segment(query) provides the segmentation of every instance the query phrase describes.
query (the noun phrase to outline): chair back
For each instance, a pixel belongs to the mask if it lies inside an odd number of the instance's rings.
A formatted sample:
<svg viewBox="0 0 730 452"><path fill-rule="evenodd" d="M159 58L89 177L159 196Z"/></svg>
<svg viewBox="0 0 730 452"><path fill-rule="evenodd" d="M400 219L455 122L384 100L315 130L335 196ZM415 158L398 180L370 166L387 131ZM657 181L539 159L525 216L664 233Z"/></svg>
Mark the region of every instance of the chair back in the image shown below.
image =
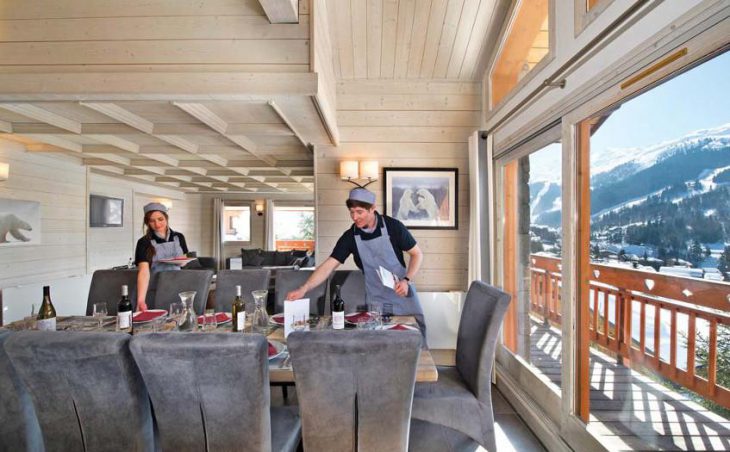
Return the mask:
<svg viewBox="0 0 730 452"><path fill-rule="evenodd" d="M275 280L275 310L277 314L284 311L283 303L286 299L287 293L298 288L312 275L312 271L292 270L277 270ZM325 295L327 286L326 281L307 292L303 298L310 298L310 313L317 314L324 314Z"/></svg>
<svg viewBox="0 0 730 452"><path fill-rule="evenodd" d="M33 404L25 384L20 378L4 350L4 342L11 335L9 331L0 332L0 420L0 450L7 451L44 451L40 428Z"/></svg>
<svg viewBox="0 0 730 452"><path fill-rule="evenodd" d="M161 449L173 451L235 450L248 451L271 451L270 397L268 377L267 343L263 336L219 333L199 334L171 333L152 333L133 337L130 347L149 392L156 419Z"/></svg>
<svg viewBox="0 0 730 452"><path fill-rule="evenodd" d="M345 303L345 313L355 312L358 306L366 304L365 280L363 272L359 270L336 270L333 274L329 281L329 288L330 300L334 300L336 293L336 285L341 286L341 296Z"/></svg>
<svg viewBox="0 0 730 452"><path fill-rule="evenodd" d="M153 450L154 446L152 414L146 389L129 350L130 335L123 333L114 333L21 331L12 334L5 342L5 349L18 374L25 383L33 401L46 449L57 450L108 450L112 451Z"/></svg>
<svg viewBox="0 0 730 452"><path fill-rule="evenodd" d="M344 333L336 331L293 332L287 339L296 379L297 395L300 405L304 450L329 451L357 450L362 452L388 450L408 451L408 438L412 403L421 338L421 333L414 331L364 331Z"/></svg>
<svg viewBox="0 0 730 452"><path fill-rule="evenodd" d="M217 273L215 296L216 311L223 312L230 312L233 300L236 295L236 286L240 284L242 291L242 297L247 306L252 306L254 302L251 292L257 290L261 290L268 289L270 277L270 270L266 269L254 269L250 270L222 270Z"/></svg>
<svg viewBox="0 0 730 452"><path fill-rule="evenodd" d="M456 357L456 367L469 388L479 400L485 401L491 397L491 377L498 333L512 296L479 280L473 281L468 291L462 312L457 338Z"/></svg>
<svg viewBox="0 0 730 452"><path fill-rule="evenodd" d="M196 295L194 301L195 312L200 315L204 313L213 272L209 270L182 270L178 271L165 271L156 273L157 279L157 286L154 298L150 308L168 310L171 303L180 302L179 292L196 291Z"/></svg>
<svg viewBox="0 0 730 452"><path fill-rule="evenodd" d="M123 269L119 270L97 270L93 274L87 301L86 314L88 316L92 315L93 305L102 302L106 302L108 315L116 315L118 302L121 297L121 285L127 285L130 299L135 310L137 302L137 275L138 273L136 269Z"/></svg>

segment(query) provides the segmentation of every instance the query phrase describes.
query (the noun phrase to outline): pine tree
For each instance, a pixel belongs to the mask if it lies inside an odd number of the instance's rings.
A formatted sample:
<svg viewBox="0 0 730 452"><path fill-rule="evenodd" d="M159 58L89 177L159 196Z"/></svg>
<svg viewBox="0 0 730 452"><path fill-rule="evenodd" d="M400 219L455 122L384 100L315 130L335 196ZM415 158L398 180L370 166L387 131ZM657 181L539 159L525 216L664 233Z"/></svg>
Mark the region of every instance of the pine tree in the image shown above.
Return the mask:
<svg viewBox="0 0 730 452"><path fill-rule="evenodd" d="M726 281L730 281L730 246L726 246L718 261L718 265L717 267L723 274Z"/></svg>

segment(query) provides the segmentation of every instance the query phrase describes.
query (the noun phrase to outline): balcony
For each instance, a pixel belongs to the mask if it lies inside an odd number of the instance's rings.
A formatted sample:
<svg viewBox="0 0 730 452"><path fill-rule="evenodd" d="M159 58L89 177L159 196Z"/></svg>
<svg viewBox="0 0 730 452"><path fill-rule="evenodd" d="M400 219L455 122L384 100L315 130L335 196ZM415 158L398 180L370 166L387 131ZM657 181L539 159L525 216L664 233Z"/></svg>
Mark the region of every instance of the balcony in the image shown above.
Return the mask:
<svg viewBox="0 0 730 452"><path fill-rule="evenodd" d="M590 431L600 435L603 442L612 448L688 450L730 450L730 391L718 382L718 364L728 360L718 345L718 337L726 336L730 318L726 312L730 284L681 277L592 263L589 304L590 316L589 335L591 340L589 381L579 382L590 387ZM560 284L560 259L532 254L530 285L530 361L547 377L559 387L562 379L560 360L562 348Z"/></svg>

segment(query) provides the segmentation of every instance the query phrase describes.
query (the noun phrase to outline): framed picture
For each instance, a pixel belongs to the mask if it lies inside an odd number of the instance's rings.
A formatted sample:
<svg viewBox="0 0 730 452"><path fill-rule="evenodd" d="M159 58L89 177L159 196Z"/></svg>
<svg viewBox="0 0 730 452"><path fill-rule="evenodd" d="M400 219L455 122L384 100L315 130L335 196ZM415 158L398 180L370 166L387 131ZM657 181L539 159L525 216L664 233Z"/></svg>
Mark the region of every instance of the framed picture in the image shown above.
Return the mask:
<svg viewBox="0 0 730 452"><path fill-rule="evenodd" d="M403 222L409 229L458 229L458 169L454 168L443 169L437 168L383 168L384 192L384 213Z"/></svg>
<svg viewBox="0 0 730 452"><path fill-rule="evenodd" d="M41 244L41 227L40 202L9 199L0 199L0 248L13 246L36 245Z"/></svg>

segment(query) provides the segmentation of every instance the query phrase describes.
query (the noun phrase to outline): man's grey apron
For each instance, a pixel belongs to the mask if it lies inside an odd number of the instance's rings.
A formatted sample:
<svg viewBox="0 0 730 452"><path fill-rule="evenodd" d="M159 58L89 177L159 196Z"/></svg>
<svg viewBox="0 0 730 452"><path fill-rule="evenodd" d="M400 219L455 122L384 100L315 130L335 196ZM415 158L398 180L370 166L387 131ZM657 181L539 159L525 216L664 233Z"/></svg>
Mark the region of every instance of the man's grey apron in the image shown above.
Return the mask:
<svg viewBox="0 0 730 452"><path fill-rule="evenodd" d="M409 289L406 297L402 297L396 294L394 290L383 285L378 272L380 266L388 270L401 280L406 275L407 270L398 259L391 243L384 219L380 237L367 240L362 240L359 234L354 234L356 244L362 265L365 279L366 294L368 303L375 302L382 304L389 303L393 305L393 315L414 315L425 340L426 334L426 328L422 309L414 285L409 282Z"/></svg>
<svg viewBox="0 0 730 452"><path fill-rule="evenodd" d="M157 279L156 273L167 271L176 271L181 270L179 266L174 264L159 262L160 260L169 259L181 256L184 254L177 235L172 240L161 243L157 243L154 238L149 241L155 247L155 254L152 260L152 264L150 268L150 279L146 299L147 306L151 306L156 291Z"/></svg>

